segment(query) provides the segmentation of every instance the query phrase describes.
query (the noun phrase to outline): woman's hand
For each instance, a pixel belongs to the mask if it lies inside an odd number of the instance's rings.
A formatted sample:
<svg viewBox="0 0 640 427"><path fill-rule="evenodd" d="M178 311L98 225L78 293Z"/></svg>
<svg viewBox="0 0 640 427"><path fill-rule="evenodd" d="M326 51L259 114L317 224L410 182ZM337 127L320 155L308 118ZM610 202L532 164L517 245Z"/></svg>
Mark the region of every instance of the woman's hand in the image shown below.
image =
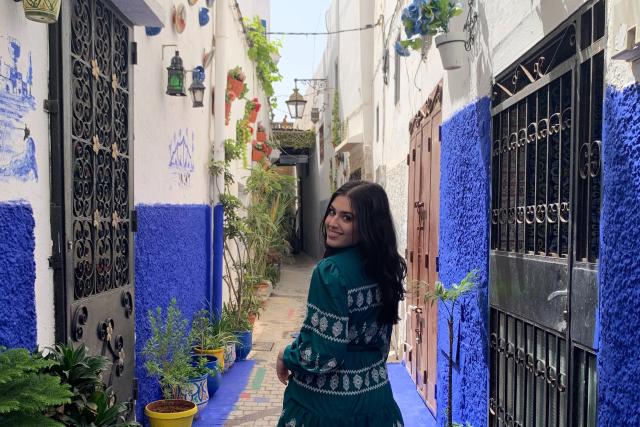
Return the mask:
<svg viewBox="0 0 640 427"><path fill-rule="evenodd" d="M281 350L277 357L276 368L277 376L281 383L287 385L290 372L285 365L283 360L284 350Z"/></svg>

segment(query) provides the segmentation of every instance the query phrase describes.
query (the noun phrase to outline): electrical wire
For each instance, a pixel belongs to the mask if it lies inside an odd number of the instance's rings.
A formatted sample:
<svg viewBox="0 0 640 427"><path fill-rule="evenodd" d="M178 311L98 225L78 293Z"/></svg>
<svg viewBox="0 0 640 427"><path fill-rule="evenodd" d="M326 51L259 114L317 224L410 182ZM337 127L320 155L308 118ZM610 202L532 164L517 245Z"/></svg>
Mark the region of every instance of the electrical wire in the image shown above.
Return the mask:
<svg viewBox="0 0 640 427"><path fill-rule="evenodd" d="M266 32L267 35L287 35L308 36L325 35L329 35L347 32L351 32L368 30L380 25L380 20L374 24L369 24L362 27L332 31L322 32Z"/></svg>

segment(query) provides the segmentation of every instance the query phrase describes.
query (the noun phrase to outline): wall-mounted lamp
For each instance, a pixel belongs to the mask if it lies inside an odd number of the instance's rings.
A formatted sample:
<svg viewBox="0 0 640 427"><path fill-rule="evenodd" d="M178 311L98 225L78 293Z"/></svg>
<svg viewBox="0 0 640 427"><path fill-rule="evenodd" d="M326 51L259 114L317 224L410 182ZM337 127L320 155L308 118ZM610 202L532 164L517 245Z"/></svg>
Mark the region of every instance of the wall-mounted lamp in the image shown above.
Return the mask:
<svg viewBox="0 0 640 427"><path fill-rule="evenodd" d="M171 59L171 63L169 67L167 67L168 75L167 87L166 94L173 96L186 96L184 85L184 79L185 71L182 60L179 55L179 51L175 50L175 56Z"/></svg>
<svg viewBox="0 0 640 427"><path fill-rule="evenodd" d="M170 64L167 68L168 76L166 94L172 96L186 96L185 85L185 74L191 71L192 78L192 82L188 89L191 94L192 100L192 105L194 108L203 107L204 93L206 88L203 83L205 79L205 72L203 66L196 66L193 70L188 70L184 68L183 62L178 50L176 50ZM176 46L174 45L163 45L163 47Z"/></svg>
<svg viewBox="0 0 640 427"><path fill-rule="evenodd" d="M195 108L199 107L203 107L203 103L205 87L203 83L205 77L204 68L201 66L197 66L192 72L192 83L189 88L192 98L192 106Z"/></svg>
<svg viewBox="0 0 640 427"><path fill-rule="evenodd" d="M317 90L326 89L327 79L294 79L294 89L292 94L286 102L292 119L300 119L303 115L305 106L307 102L301 94L300 96L297 86L297 81L308 85Z"/></svg>
<svg viewBox="0 0 640 427"><path fill-rule="evenodd" d="M320 115L320 111L318 107L313 107L311 110L310 119L313 124L315 124L319 121Z"/></svg>

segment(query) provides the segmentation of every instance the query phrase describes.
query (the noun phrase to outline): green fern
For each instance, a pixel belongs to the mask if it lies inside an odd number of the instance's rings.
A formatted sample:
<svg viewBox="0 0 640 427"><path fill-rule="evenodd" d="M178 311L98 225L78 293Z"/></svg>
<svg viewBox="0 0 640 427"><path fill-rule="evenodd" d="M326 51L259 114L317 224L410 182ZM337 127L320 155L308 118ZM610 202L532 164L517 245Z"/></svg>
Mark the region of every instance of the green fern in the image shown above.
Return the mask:
<svg viewBox="0 0 640 427"><path fill-rule="evenodd" d="M56 426L61 425L43 415L56 407L70 402L72 395L68 385L61 384L60 379L56 376L41 372L42 370L51 366L52 362L43 359L39 353L32 354L24 349L10 349L0 348L0 425L21 425Z"/></svg>

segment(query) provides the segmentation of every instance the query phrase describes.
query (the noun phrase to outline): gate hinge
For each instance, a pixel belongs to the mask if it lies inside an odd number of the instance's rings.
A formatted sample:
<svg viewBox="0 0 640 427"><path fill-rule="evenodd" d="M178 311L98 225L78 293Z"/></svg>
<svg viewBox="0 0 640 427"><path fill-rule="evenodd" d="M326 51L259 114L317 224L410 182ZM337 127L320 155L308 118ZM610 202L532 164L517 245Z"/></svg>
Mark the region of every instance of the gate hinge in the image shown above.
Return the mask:
<svg viewBox="0 0 640 427"><path fill-rule="evenodd" d="M427 370L423 370L423 384L427 385Z"/></svg>
<svg viewBox="0 0 640 427"><path fill-rule="evenodd" d="M133 232L137 232L138 225L137 212L136 210L132 210L130 211L131 227L131 231Z"/></svg>
<svg viewBox="0 0 640 427"><path fill-rule="evenodd" d="M137 51L137 42L131 42L131 64L133 65L137 65L138 56Z"/></svg>
<svg viewBox="0 0 640 427"><path fill-rule="evenodd" d="M436 272L439 272L439 256L436 256Z"/></svg>
<svg viewBox="0 0 640 427"><path fill-rule="evenodd" d="M132 398L135 400L139 399L138 398L138 380L135 376L133 379L132 386Z"/></svg>
<svg viewBox="0 0 640 427"><path fill-rule="evenodd" d="M439 125L439 135L438 133L439 137L439 141L442 141L442 127L443 126Z"/></svg>
<svg viewBox="0 0 640 427"><path fill-rule="evenodd" d="M62 258L61 254L54 254L48 258L49 268L56 270L58 270L62 269L63 265Z"/></svg>
<svg viewBox="0 0 640 427"><path fill-rule="evenodd" d="M436 398L437 400L437 384L434 384L434 395Z"/></svg>
<svg viewBox="0 0 640 427"><path fill-rule="evenodd" d="M45 112L49 114L57 114L59 111L59 104L57 99L45 99L43 102L43 107Z"/></svg>

